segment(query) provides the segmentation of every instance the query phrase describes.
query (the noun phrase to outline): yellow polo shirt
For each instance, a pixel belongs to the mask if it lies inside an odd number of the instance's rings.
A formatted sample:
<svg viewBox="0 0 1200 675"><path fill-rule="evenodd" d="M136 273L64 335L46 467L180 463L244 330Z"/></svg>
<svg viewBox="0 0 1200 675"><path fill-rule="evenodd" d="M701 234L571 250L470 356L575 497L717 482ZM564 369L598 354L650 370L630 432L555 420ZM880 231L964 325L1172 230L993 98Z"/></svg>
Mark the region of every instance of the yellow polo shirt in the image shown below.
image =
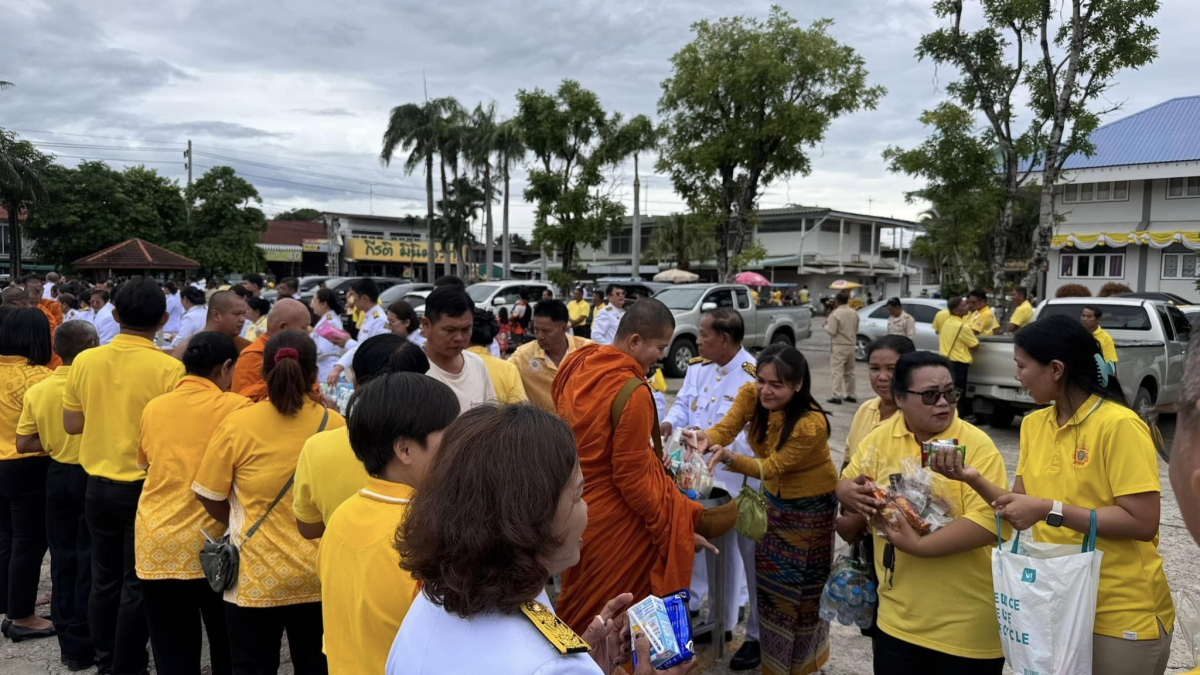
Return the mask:
<svg viewBox="0 0 1200 675"><path fill-rule="evenodd" d="M85 421L80 446L80 463L89 475L127 482L143 480L147 474L137 466L138 429L143 410L152 399L174 390L185 373L183 363L160 350L148 339L119 333L109 344L85 351L77 356L69 374L63 395L63 409L85 414Z"/></svg>
<svg viewBox="0 0 1200 675"><path fill-rule="evenodd" d="M967 658L988 659L1003 657L993 594L990 552L992 547L988 546L941 558L917 558L895 551L894 570L889 574L882 563L887 540L873 534L876 570L880 581L878 591L880 599L877 622L880 629L892 637L939 652ZM902 414L897 413L867 435L861 442L841 477L850 480L864 473L884 485L891 474L900 472L900 461L907 457L920 457L920 447L906 425ZM1004 461L991 439L981 430L956 418L938 438L957 438L967 449L967 463L996 485L1008 486ZM966 518L995 535L995 510L966 484L936 476L936 481L960 518Z"/></svg>
<svg viewBox="0 0 1200 675"><path fill-rule="evenodd" d="M961 317L951 315L945 321L939 334L939 352L944 356L955 362L970 364L974 360L970 348L978 345L978 340L974 332Z"/></svg>
<svg viewBox="0 0 1200 675"><path fill-rule="evenodd" d="M320 601L320 585L316 570L317 542L305 539L297 530L291 500L285 495L270 513L254 536L247 543L245 534L267 510L296 468L302 447L320 426L325 409L315 402L306 401L304 408L294 416L281 415L268 400L228 414L215 432L204 455L192 486L193 492L212 500L228 500L231 506L230 527L232 543L241 550L237 585L224 593L224 599L241 607L276 607ZM344 418L330 409L326 429L335 429L345 426Z"/></svg>
<svg viewBox="0 0 1200 675"><path fill-rule="evenodd" d="M519 372L513 363L494 357L486 346L470 345L467 350L481 357L485 364L499 403L504 404L520 403L528 400Z"/></svg>
<svg viewBox="0 0 1200 675"><path fill-rule="evenodd" d="M361 491L347 500L332 518L320 543L318 567L320 576L323 620L325 628L325 651L331 675L356 675L368 673L383 673L394 638L420 587L410 574L399 567L399 556L393 545L397 528L404 516L413 491L411 487L371 477Z"/></svg>
<svg viewBox="0 0 1200 675"><path fill-rule="evenodd" d="M148 473L139 500L135 524L135 568L139 578L152 580L167 579L185 580L204 578L198 556L205 542L205 533L216 540L226 528L210 516L192 493L191 485L216 427L232 412L253 405L250 400L238 394L223 391L207 378L186 375L174 391L158 397L146 405L140 422L137 462Z"/></svg>
<svg viewBox="0 0 1200 675"><path fill-rule="evenodd" d="M982 309L972 313L967 317L967 322L969 326L978 336L991 336L1000 327L990 306L985 305Z"/></svg>
<svg viewBox="0 0 1200 675"><path fill-rule="evenodd" d="M27 357L22 356L0 356L0 461L20 459L46 455L25 455L17 453L15 441L19 421L23 413L25 395L28 388L50 377L53 373L48 367L29 365Z"/></svg>
<svg viewBox="0 0 1200 675"><path fill-rule="evenodd" d="M573 301L567 302L567 307L569 314L569 324L572 326L582 326L586 324L591 305L585 300Z"/></svg>
<svg viewBox="0 0 1200 675"><path fill-rule="evenodd" d="M1116 504L1116 497L1151 492L1161 492L1155 448L1146 425L1131 409L1092 395L1080 406L1075 415L1077 420L1059 428L1054 405L1027 414L1022 424L1017 475L1022 478L1026 494L1091 510ZM1158 549L1158 536L1151 542L1097 536L1096 549L1103 551L1094 632L1108 637L1145 640L1158 638L1156 618L1170 631L1176 615ZM1036 541L1081 546L1084 534L1066 527L1053 527L1041 521L1033 527Z"/></svg>
<svg viewBox="0 0 1200 675"><path fill-rule="evenodd" d="M555 412L556 408L551 395L551 386L559 366L553 363L536 341L531 341L518 348L509 360L518 369L525 391L530 402L547 411ZM568 344L566 355L592 341L568 334L567 338Z"/></svg>
<svg viewBox="0 0 1200 675"><path fill-rule="evenodd" d="M293 491L293 510L297 519L309 524L322 523L328 525L335 510L344 502L359 491L367 483L368 475L363 465L353 452L348 437L348 428L344 426L313 435L305 442L299 457Z"/></svg>
<svg viewBox="0 0 1200 675"><path fill-rule="evenodd" d="M70 435L65 432L63 425L63 392L71 366L62 365L51 376L32 386L25 392L24 405L16 429L16 434L23 436L38 436L41 444L53 460L65 464L79 465L80 435Z"/></svg>
<svg viewBox="0 0 1200 675"><path fill-rule="evenodd" d="M940 329L947 319L951 314L949 309L943 308L937 312L931 324L931 326L935 333L940 334Z"/></svg>
<svg viewBox="0 0 1200 675"><path fill-rule="evenodd" d="M880 413L881 398L876 397L865 402L860 405L852 420L846 443L843 465L850 461L857 449L859 444L870 432L881 424Z"/></svg>
<svg viewBox="0 0 1200 675"><path fill-rule="evenodd" d="M1093 333L1093 337L1097 340L1101 348L1102 357L1107 361L1115 363L1118 362L1118 358L1114 342L1111 335L1098 326Z"/></svg>
<svg viewBox="0 0 1200 675"><path fill-rule="evenodd" d="M1030 302L1027 300L1015 308L1008 322L1016 325L1022 327L1028 324L1032 320L1034 312L1033 308Z"/></svg>

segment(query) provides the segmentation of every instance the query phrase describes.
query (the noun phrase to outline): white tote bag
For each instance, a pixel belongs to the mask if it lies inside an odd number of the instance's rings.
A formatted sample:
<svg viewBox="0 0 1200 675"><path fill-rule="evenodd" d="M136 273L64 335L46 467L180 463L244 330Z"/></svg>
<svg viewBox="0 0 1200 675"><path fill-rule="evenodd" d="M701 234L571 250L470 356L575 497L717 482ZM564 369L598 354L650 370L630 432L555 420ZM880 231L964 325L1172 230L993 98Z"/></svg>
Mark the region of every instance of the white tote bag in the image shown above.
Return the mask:
<svg viewBox="0 0 1200 675"><path fill-rule="evenodd" d="M1048 544L1020 539L1019 531L1009 544L1000 541L1000 518L997 514L998 547L992 552L992 568L996 610L1004 654L1015 675L1091 675L1093 634L1102 552L1095 550L1096 514L1092 511L1089 532L1084 538L1082 551L1073 545Z"/></svg>

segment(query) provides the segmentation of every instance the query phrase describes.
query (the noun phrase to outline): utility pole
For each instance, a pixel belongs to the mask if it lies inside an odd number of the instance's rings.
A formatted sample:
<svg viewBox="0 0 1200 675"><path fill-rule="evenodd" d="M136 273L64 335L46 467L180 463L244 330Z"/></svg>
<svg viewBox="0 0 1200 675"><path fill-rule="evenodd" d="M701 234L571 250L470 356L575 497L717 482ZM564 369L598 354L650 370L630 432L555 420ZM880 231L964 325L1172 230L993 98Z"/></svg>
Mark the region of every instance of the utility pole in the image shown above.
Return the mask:
<svg viewBox="0 0 1200 675"><path fill-rule="evenodd" d="M187 150L183 153L186 160L185 166L187 173L187 184L189 192L192 185L192 168L193 164L192 147L192 141L189 139L187 143ZM190 227L190 220L192 205L190 198L187 201L185 214L187 223Z"/></svg>
<svg viewBox="0 0 1200 675"><path fill-rule="evenodd" d="M634 193L634 203L631 232L631 277L640 279L640 258L641 254L640 235L641 228L640 205L640 179L638 173L638 158L636 153L634 154L635 170Z"/></svg>

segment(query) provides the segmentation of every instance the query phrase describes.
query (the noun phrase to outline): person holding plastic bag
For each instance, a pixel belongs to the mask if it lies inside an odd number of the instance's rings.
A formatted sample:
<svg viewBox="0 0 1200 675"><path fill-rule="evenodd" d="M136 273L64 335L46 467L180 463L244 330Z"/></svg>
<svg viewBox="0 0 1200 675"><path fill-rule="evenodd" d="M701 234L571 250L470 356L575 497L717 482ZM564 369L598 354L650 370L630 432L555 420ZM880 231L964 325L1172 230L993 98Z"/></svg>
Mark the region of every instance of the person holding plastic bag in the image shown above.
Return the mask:
<svg viewBox="0 0 1200 675"><path fill-rule="evenodd" d="M711 453L710 472L718 461L733 473L762 478L767 500L767 531L756 546L757 603L761 638L761 663L764 674L804 675L817 672L829 657L828 623L818 617L820 595L831 568L833 523L836 515L836 472L830 459L828 444L830 426L825 412L813 397L809 367L801 353L792 347L773 345L760 352L753 384L743 385L722 421L706 431L685 431L697 449ZM737 454L728 447L745 428L749 428L746 438L756 457Z"/></svg>
<svg viewBox="0 0 1200 675"><path fill-rule="evenodd" d="M896 362L890 387L900 412L865 436L836 486L841 505L879 523L886 510L879 496L883 484L894 490L898 481L926 479L926 492L946 505L955 518L929 534L920 535L903 514L881 532L873 528L879 603L874 651L874 672L878 675L958 675L962 673L1001 675L1004 664L994 602L989 548L996 543L996 520L993 507L965 484L936 477L920 467L923 442L955 439L965 449L967 462L994 483L1007 484L1004 460L987 434L956 416L954 405L958 398L948 359L935 353L918 351L903 356Z"/></svg>
<svg viewBox="0 0 1200 675"><path fill-rule="evenodd" d="M1026 325L1015 335L1016 378L1036 402L1050 406L1028 414L1022 422L1017 474L1011 493L991 479L985 480L971 466L938 458L935 468L974 487L1017 530L1033 529L1033 538L1039 542L1080 545L1089 529L1091 511L1096 513L1097 550L1103 551L1092 643L1094 675L1163 675L1168 662L1175 611L1157 546L1160 514L1160 487L1155 449L1147 426L1127 404L1111 367L1102 357L1100 345L1077 320L1063 316L1051 316Z"/></svg>

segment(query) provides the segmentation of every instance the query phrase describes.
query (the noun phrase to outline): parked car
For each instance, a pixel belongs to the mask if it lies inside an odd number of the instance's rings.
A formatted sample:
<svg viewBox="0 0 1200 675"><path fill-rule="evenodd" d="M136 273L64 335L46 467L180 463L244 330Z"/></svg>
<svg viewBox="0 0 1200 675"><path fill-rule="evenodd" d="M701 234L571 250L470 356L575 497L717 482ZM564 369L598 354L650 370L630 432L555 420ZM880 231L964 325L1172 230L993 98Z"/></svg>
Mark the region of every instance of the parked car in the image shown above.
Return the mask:
<svg viewBox="0 0 1200 675"><path fill-rule="evenodd" d="M379 304L385 308L392 303L404 299L406 295L419 291L430 291L435 287L430 283L403 283L392 286L381 293L379 300Z"/></svg>
<svg viewBox="0 0 1200 675"><path fill-rule="evenodd" d="M419 319L424 317L424 308L429 294L432 293L432 289L420 290L410 292L399 299L406 301L412 306Z"/></svg>
<svg viewBox="0 0 1200 675"><path fill-rule="evenodd" d="M946 301L941 299L927 298L901 298L902 309L914 318L916 335L914 342L917 349L935 351L939 349L938 334L934 332L931 324L938 311L946 308ZM859 324L855 350L857 361L865 361L867 357L867 349L871 342L887 333L887 321L889 317L885 299L858 310Z"/></svg>
<svg viewBox="0 0 1200 675"><path fill-rule="evenodd" d="M1197 304L1192 301L1175 294L1163 292L1133 292L1117 294L1111 297L1119 297L1145 299L1156 300L1169 303L1178 306L1185 306Z"/></svg>
<svg viewBox="0 0 1200 675"><path fill-rule="evenodd" d="M745 326L743 345L748 349L759 348L776 342L793 346L800 340L810 338L812 330L811 311L808 307L755 307L751 302L749 288L744 285L700 283L673 285L657 292L653 297L663 302L674 315L676 326L663 366L667 376L679 378L685 375L689 361L698 355L697 342L702 313L722 307L735 308L742 316Z"/></svg>
<svg viewBox="0 0 1200 675"><path fill-rule="evenodd" d="M330 283L334 280L341 279L341 277L321 276L305 276L298 279L298 293L301 298L305 302L315 294L322 282ZM274 288L263 290L260 296L273 304L278 297L278 291Z"/></svg>
<svg viewBox="0 0 1200 675"><path fill-rule="evenodd" d="M501 308L506 308L511 313L518 299L523 295L532 307L542 296L544 290L549 289L554 292L554 287L550 282L531 280L509 280L505 281L485 282L470 285L466 290L478 308L486 309L498 314Z"/></svg>
<svg viewBox="0 0 1200 675"><path fill-rule="evenodd" d="M1060 314L1078 317L1084 306L1096 306L1102 310L1101 326L1112 336L1118 355L1116 375L1132 408L1156 431L1157 412L1172 412L1179 399L1187 345L1192 328L1188 319L1178 307L1159 301L1125 297L1085 298L1053 299L1040 303L1033 319ZM989 425L1002 428L1009 425L1016 414L1038 406L1015 378L1012 335L981 337L969 373L967 392L974 400L974 412L986 415ZM1166 459L1168 450L1157 436L1160 454Z"/></svg>

